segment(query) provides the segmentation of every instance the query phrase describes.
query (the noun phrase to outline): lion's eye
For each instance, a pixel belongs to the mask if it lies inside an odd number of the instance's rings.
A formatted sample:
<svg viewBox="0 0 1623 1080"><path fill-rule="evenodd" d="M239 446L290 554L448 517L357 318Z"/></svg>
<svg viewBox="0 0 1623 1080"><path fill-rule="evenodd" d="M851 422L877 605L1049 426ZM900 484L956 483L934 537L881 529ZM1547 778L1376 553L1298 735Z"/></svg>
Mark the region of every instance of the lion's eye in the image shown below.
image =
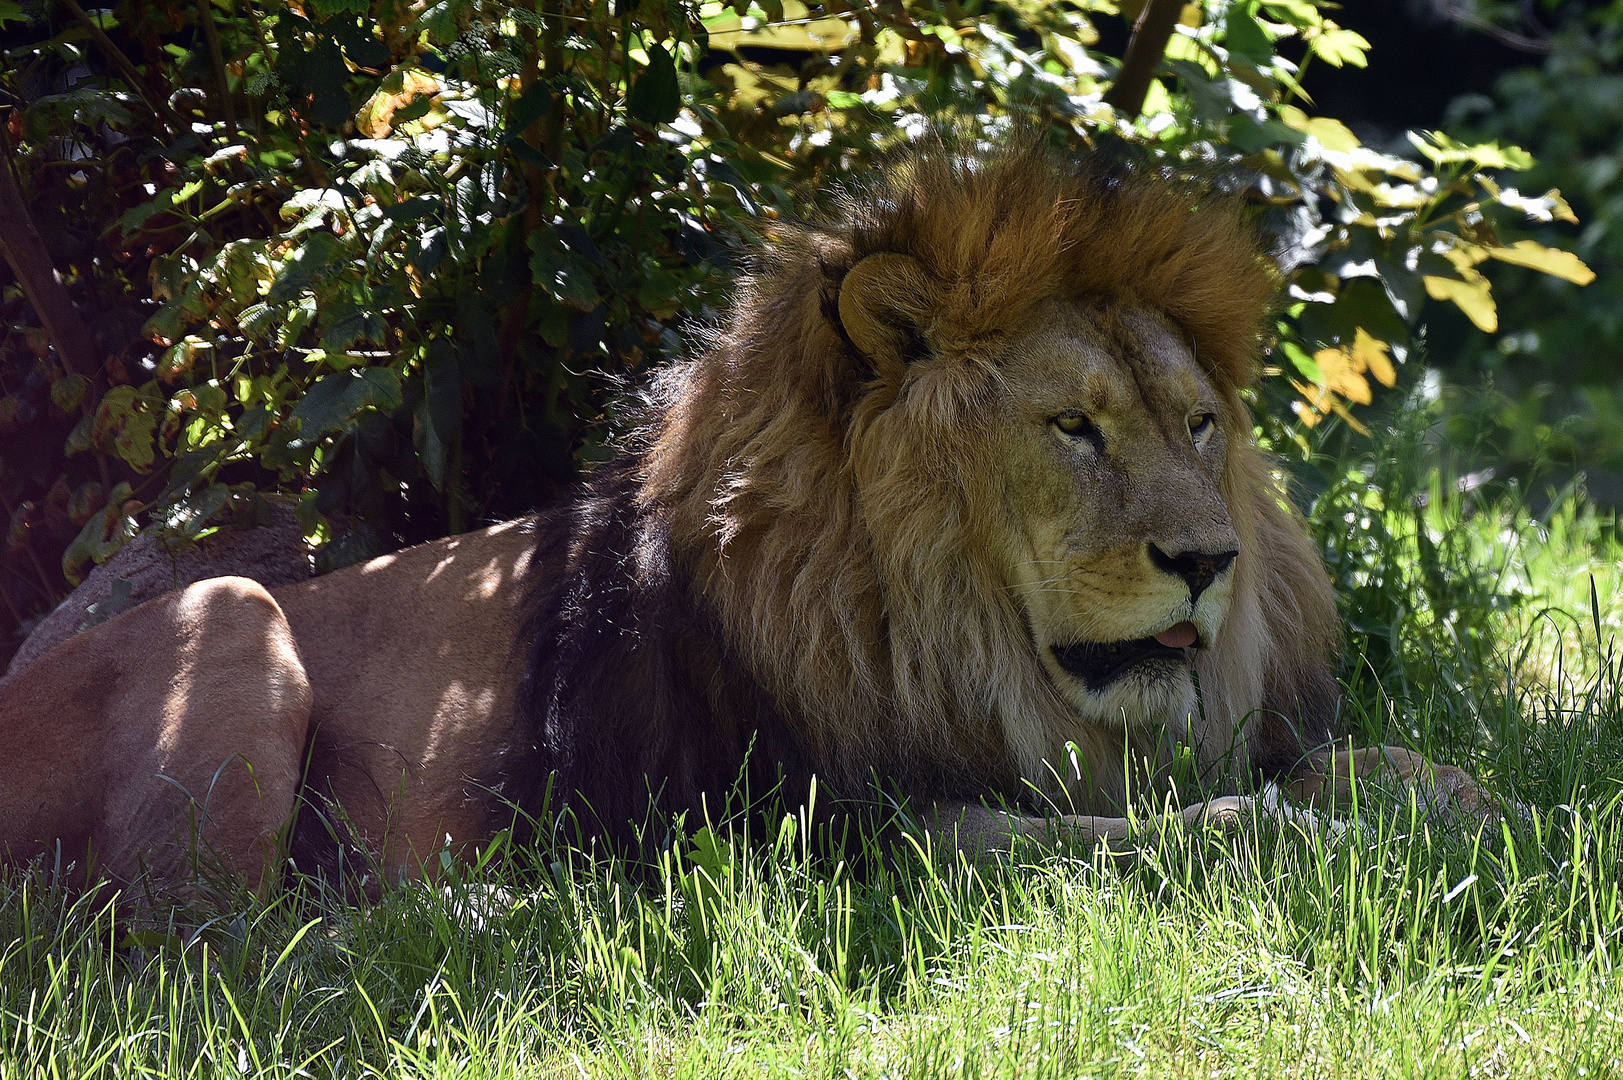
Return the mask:
<svg viewBox="0 0 1623 1080"><path fill-rule="evenodd" d="M1188 422L1190 434L1197 442L1211 432L1215 425L1215 414L1207 412L1191 416Z"/></svg>
<svg viewBox="0 0 1623 1080"><path fill-rule="evenodd" d="M1053 419L1053 423L1062 433L1072 438L1090 438L1098 431L1085 415L1075 412L1067 412Z"/></svg>

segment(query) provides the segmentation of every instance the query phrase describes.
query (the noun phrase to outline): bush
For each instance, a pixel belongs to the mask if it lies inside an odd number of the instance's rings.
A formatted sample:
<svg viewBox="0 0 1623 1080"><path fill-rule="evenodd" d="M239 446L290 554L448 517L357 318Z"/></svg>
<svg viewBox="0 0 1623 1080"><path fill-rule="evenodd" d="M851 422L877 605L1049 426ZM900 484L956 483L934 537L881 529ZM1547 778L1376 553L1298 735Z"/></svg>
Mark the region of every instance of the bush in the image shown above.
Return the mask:
<svg viewBox="0 0 1623 1080"><path fill-rule="evenodd" d="M262 489L296 492L321 570L522 511L557 495L581 465L609 456L616 385L673 356L723 301L737 254L781 216L815 205L877 164L888 148L931 129L993 139L1017 127L1066 147L1115 143L1248 196L1281 260L1289 300L1264 342L1285 446L1306 447L1305 429L1332 415L1358 426L1352 409L1395 381L1426 296L1450 300L1483 327L1494 324L1494 299L1477 265L1490 257L1580 279L1582 263L1515 233L1516 219L1567 213L1559 192L1525 199L1492 178L1529 163L1519 150L1417 135L1413 161L1369 151L1334 118L1309 116L1295 101L1301 67L1279 54L1287 45L1307 62L1362 65L1364 41L1300 0L1214 0L1202 10L1155 0L1123 60L1099 43L1126 30L1104 2L853 5L849 1L515 5L499 0L325 0L160 7L136 0L94 14L64 0L61 8L0 6L5 151L23 184L17 200L46 242L30 250L25 229L0 235L19 282L0 300L0 495L11 520L0 585L13 624L26 625L145 522L184 538L263 517ZM93 332L54 294L53 261Z"/></svg>

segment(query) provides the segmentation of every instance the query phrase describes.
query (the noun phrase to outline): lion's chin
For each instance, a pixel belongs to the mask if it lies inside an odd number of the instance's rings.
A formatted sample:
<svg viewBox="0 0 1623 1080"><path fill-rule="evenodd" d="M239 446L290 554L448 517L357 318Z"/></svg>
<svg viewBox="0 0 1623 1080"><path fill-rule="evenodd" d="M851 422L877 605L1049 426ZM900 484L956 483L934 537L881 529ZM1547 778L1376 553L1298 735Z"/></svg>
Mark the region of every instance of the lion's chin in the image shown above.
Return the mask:
<svg viewBox="0 0 1623 1080"><path fill-rule="evenodd" d="M1187 716L1194 706L1195 692L1192 671L1193 649L1170 647L1151 638L1109 643L1091 643L1048 646L1049 670L1063 695L1075 706L1082 717L1094 723L1131 728L1152 727L1175 722Z"/></svg>

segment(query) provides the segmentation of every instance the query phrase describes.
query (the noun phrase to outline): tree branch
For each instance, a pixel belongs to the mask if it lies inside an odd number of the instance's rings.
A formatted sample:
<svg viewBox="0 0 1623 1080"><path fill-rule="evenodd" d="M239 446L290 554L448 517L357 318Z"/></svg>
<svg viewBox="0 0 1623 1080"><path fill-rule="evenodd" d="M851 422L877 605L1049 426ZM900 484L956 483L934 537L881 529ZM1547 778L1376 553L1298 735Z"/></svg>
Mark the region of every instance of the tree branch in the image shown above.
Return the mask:
<svg viewBox="0 0 1623 1080"><path fill-rule="evenodd" d="M1116 80L1104 99L1117 113L1130 119L1139 115L1156 68L1163 56L1168 42L1186 0L1148 0L1137 21Z"/></svg>
<svg viewBox="0 0 1623 1080"><path fill-rule="evenodd" d="M61 0L74 17L87 31L100 50L130 86L131 90L142 98L162 126L173 135L180 135L185 129L162 99L156 99L138 70L102 29L75 0Z"/></svg>
<svg viewBox="0 0 1623 1080"><path fill-rule="evenodd" d="M1519 33L1477 16L1470 6L1460 0L1446 0L1437 7L1440 14L1451 21L1482 33L1515 50L1536 55L1546 55L1552 51L1553 46L1546 36L1533 37ZM1538 25L1531 6L1526 4L1523 9L1525 19L1534 26Z"/></svg>
<svg viewBox="0 0 1623 1080"><path fill-rule="evenodd" d="M212 14L212 0L198 0L198 10L216 77L220 88L222 110L228 125L233 133L237 131L237 120L228 77L216 24Z"/></svg>
<svg viewBox="0 0 1623 1080"><path fill-rule="evenodd" d="M0 143L0 235L0 250L18 280L27 299L40 319L64 366L94 382L100 374L103 364L100 349L61 281L48 250L35 226L12 171L13 152L8 139Z"/></svg>

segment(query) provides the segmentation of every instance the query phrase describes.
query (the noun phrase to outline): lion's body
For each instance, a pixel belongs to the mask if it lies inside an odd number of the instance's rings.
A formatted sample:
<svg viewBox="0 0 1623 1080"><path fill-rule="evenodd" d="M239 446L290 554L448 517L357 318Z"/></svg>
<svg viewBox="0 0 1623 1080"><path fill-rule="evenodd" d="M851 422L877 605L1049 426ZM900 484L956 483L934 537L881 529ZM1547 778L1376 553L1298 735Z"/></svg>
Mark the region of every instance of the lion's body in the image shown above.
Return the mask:
<svg viewBox="0 0 1623 1080"><path fill-rule="evenodd" d="M42 859L80 883L89 872L129 880L146 864L164 878L179 876L194 850L187 796L208 809L209 823L201 830L201 855L219 854L256 882L265 878L280 830L294 809L311 700L303 665L280 609L260 585L242 578L217 578L150 601L133 611L56 646L34 664L8 677L0 704L0 853L14 860Z"/></svg>
<svg viewBox="0 0 1623 1080"><path fill-rule="evenodd" d="M1255 447L1240 390L1249 381L1272 280L1233 208L1131 173L1064 172L1037 154L1011 153L964 161L938 151L917 155L828 225L784 230L740 289L729 323L704 352L660 376L634 448L566 503L528 520L425 545L273 593L310 688L306 792L390 870L413 872L444 843L479 842L521 808L572 806L589 830L629 839L650 811L718 813L741 776L753 795L776 783L792 804L816 782L833 796L868 797L875 780L935 817L981 802L1119 815L1136 785L1157 780L1174 740L1191 745L1209 781L1287 774L1332 733L1334 602L1313 548ZM35 667L66 668L113 649L113 628L172 619L150 603L43 656ZM318 864L332 843L315 814L301 814L293 853ZM88 742L97 726L131 723L66 700ZM0 701L0 732L41 704ZM25 835L0 836L25 854L50 831L46 820ZM255 733L220 701L215 713L246 744ZM977 835L1014 819L977 814Z"/></svg>

